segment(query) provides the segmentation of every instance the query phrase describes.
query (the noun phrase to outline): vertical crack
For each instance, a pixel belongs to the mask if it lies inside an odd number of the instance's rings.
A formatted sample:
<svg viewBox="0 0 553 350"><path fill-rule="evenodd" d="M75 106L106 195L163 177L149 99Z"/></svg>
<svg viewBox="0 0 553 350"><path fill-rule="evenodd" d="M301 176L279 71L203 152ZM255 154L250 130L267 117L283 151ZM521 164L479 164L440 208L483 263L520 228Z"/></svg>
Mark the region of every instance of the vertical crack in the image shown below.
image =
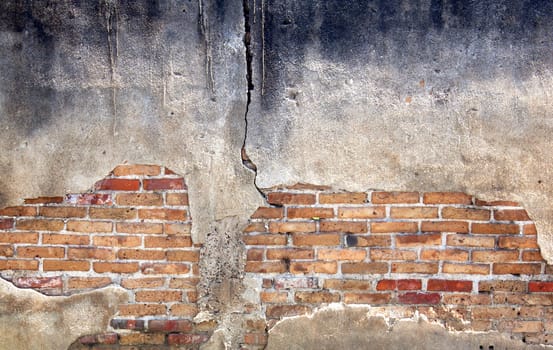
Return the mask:
<svg viewBox="0 0 553 350"><path fill-rule="evenodd" d="M244 138L241 150L241 154L242 164L248 169L254 173L254 185L259 193L265 198L267 197L257 185L257 167L250 159L246 152L246 144L248 132L248 114L251 101L251 94L254 89L253 78L253 55L251 47L251 33L249 0L243 0L244 26L245 32L243 41L244 41L246 57L246 67L247 89L247 103L244 117L245 123L245 127Z"/></svg>

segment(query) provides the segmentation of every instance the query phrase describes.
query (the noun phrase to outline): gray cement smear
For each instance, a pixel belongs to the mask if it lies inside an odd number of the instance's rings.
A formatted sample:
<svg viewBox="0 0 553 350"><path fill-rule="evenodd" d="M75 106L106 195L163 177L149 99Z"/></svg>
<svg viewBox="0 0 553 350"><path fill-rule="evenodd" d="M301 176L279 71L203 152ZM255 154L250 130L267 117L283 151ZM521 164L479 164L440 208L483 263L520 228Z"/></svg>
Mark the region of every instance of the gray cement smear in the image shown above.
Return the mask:
<svg viewBox="0 0 553 350"><path fill-rule="evenodd" d="M85 335L105 332L109 324L109 320L115 315L119 304L127 301L129 295L124 289L116 287L107 287L94 291L66 297L58 297L46 296L32 290L19 289L8 282L0 278L0 349L4 350L23 349L59 350L68 348L70 344L80 337Z"/></svg>
<svg viewBox="0 0 553 350"><path fill-rule="evenodd" d="M312 315L286 318L278 322L269 332L268 343L266 350L273 350L284 349L288 350L357 349L417 350L438 349L474 350L483 349L489 350L540 349L550 349L553 347L538 345L528 345L517 339L511 339L498 333L460 332L450 332L440 325L426 321L421 315L411 319L386 319L381 316L370 316L370 307L351 307L340 305L332 305L315 311Z"/></svg>

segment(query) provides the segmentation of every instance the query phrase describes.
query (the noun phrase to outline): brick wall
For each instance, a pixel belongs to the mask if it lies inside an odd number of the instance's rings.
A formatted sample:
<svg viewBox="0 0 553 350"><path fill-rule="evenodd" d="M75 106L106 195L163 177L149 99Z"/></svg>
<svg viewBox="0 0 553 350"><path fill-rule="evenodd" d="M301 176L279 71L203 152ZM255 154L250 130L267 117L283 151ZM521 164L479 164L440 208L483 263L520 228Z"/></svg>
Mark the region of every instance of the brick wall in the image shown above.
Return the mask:
<svg viewBox="0 0 553 350"><path fill-rule="evenodd" d="M463 193L369 192L336 192L324 187L296 186L270 192L267 196L270 206L259 208L252 216L244 236L247 252L246 270L249 277L258 279L262 287L259 297L269 326L283 317L308 313L315 308L328 303L362 304L374 306L382 315L391 314L409 317L418 312L455 330L498 331L510 334L529 343L547 343L553 331L553 271L542 259L537 243L535 226L524 209L514 202L484 202ZM250 330L249 344L262 344L261 331Z"/></svg>

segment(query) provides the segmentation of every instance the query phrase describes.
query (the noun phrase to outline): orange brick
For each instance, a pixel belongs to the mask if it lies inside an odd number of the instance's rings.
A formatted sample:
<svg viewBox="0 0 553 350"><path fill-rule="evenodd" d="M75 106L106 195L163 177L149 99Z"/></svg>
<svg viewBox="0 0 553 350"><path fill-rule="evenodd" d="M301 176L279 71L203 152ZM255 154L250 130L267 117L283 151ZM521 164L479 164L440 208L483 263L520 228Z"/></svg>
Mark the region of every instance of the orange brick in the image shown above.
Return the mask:
<svg viewBox="0 0 553 350"><path fill-rule="evenodd" d="M157 193L122 193L117 195L116 200L116 204L123 206L159 206L163 205L163 198L161 194Z"/></svg>
<svg viewBox="0 0 553 350"><path fill-rule="evenodd" d="M343 263L341 267L342 273L349 274L369 274L373 273L378 274L383 274L388 272L388 264L381 262L373 262L369 263Z"/></svg>
<svg viewBox="0 0 553 350"><path fill-rule="evenodd" d="M323 193L319 195L319 203L324 204L361 204L367 202L367 194L363 192L345 192L343 193L337 193L325 194Z"/></svg>
<svg viewBox="0 0 553 350"><path fill-rule="evenodd" d="M432 234L426 234L408 235L396 236L396 243L397 247L413 247L433 245L441 245L442 238L440 233L434 233Z"/></svg>
<svg viewBox="0 0 553 350"><path fill-rule="evenodd" d="M316 304L323 303L327 303L338 302L340 299L340 294L333 293L326 291L315 291L313 292L296 292L294 296L295 302L300 303Z"/></svg>
<svg viewBox="0 0 553 350"><path fill-rule="evenodd" d="M324 282L324 289L347 290L368 290L372 289L372 285L371 281L363 280L339 279L326 279Z"/></svg>
<svg viewBox="0 0 553 350"><path fill-rule="evenodd" d="M344 302L347 304L372 304L372 305L376 304L380 305L381 304L386 304L390 303L391 299L391 293L344 293Z"/></svg>
<svg viewBox="0 0 553 350"><path fill-rule="evenodd" d="M479 292L496 292L500 291L503 292L526 293L527 289L527 283L523 281L501 280L495 280L491 281L479 281Z"/></svg>
<svg viewBox="0 0 553 350"><path fill-rule="evenodd" d="M182 301L182 291L164 290L151 290L149 291L137 291L135 294L135 302L163 302Z"/></svg>
<svg viewBox="0 0 553 350"><path fill-rule="evenodd" d="M511 307L504 307L498 306L494 307L486 306L476 306L472 308L472 317L475 319L492 319L496 320L517 318L517 312L518 312L517 308Z"/></svg>
<svg viewBox="0 0 553 350"><path fill-rule="evenodd" d="M525 261L530 261L543 262L544 260L539 250L535 250L537 251L523 251L522 254L522 260Z"/></svg>
<svg viewBox="0 0 553 350"><path fill-rule="evenodd" d="M258 218L259 219L278 219L283 217L283 208L267 207L260 207L252 214L251 218L254 219Z"/></svg>
<svg viewBox="0 0 553 350"><path fill-rule="evenodd" d="M98 181L94 186L94 189L97 191L107 190L108 191L138 191L140 187L140 181L135 179L127 179L109 178Z"/></svg>
<svg viewBox="0 0 553 350"><path fill-rule="evenodd" d="M408 250L386 249L371 249L370 254L370 258L377 261L384 260L417 260L417 252Z"/></svg>
<svg viewBox="0 0 553 350"><path fill-rule="evenodd" d="M293 241L294 245L299 246L335 246L340 244L340 234L327 233L325 234L293 234Z"/></svg>
<svg viewBox="0 0 553 350"><path fill-rule="evenodd" d="M192 318L197 315L198 311L197 307L193 305L187 304L173 304L170 309L170 312L172 316L176 316L183 317Z"/></svg>
<svg viewBox="0 0 553 350"><path fill-rule="evenodd" d="M364 260L367 254L365 250L340 249L320 249L317 253L318 260L342 260L359 261Z"/></svg>
<svg viewBox="0 0 553 350"><path fill-rule="evenodd" d="M119 339L118 344L123 345L146 345L165 344L165 334L161 333L127 333L125 334L118 334Z"/></svg>
<svg viewBox="0 0 553 350"><path fill-rule="evenodd" d="M14 250L12 245L0 245L0 256L5 257L10 257L14 255Z"/></svg>
<svg viewBox="0 0 553 350"><path fill-rule="evenodd" d="M94 262L93 267L94 271L98 273L106 273L110 272L115 273L131 273L138 272L139 268L137 263L122 263L98 262Z"/></svg>
<svg viewBox="0 0 553 350"><path fill-rule="evenodd" d="M17 256L20 258L63 258L65 255L65 249L61 247L44 247L30 246L21 247L17 248Z"/></svg>
<svg viewBox="0 0 553 350"><path fill-rule="evenodd" d="M187 211L179 209L138 209L138 215L140 219L168 220L175 221L182 221L186 220L187 216Z"/></svg>
<svg viewBox="0 0 553 350"><path fill-rule="evenodd" d="M37 244L39 239L39 234L32 232L17 232L13 233L0 233L0 243L26 243Z"/></svg>
<svg viewBox="0 0 553 350"><path fill-rule="evenodd" d="M453 280L433 279L429 279L427 283L427 290L430 291L458 292L471 292L473 287L473 282L464 280Z"/></svg>
<svg viewBox="0 0 553 350"><path fill-rule="evenodd" d="M480 209L461 208L451 207L447 207L442 209L442 218L447 219L475 220L490 220L490 210Z"/></svg>
<svg viewBox="0 0 553 350"><path fill-rule="evenodd" d="M517 275L521 274L526 275L533 275L540 274L541 268L541 264L531 263L519 263L521 264L513 263L497 263L493 265L493 274L512 274Z"/></svg>
<svg viewBox="0 0 553 350"><path fill-rule="evenodd" d="M495 245L495 238L491 237L477 237L468 235L451 234L447 236L446 243L449 246L477 247L484 248L493 248Z"/></svg>
<svg viewBox="0 0 553 350"><path fill-rule="evenodd" d="M93 221L67 221L67 231L78 232L88 233L99 232L112 232L113 228L113 224L111 222Z"/></svg>
<svg viewBox="0 0 553 350"><path fill-rule="evenodd" d="M16 223L16 228L20 230L25 230L46 231L61 231L64 227L64 222L59 220L48 220L33 219L29 220L18 220Z"/></svg>
<svg viewBox="0 0 553 350"><path fill-rule="evenodd" d="M113 175L118 177L123 176L129 176L133 175L142 176L155 176L160 174L161 170L159 166L155 165L151 165L129 164L130 165L124 164L126 165L119 165L112 171Z"/></svg>
<svg viewBox="0 0 553 350"><path fill-rule="evenodd" d="M370 225L372 233L385 233L400 232L398 233L405 232L413 232L413 233L418 231L418 227L416 222L371 222Z"/></svg>
<svg viewBox="0 0 553 350"><path fill-rule="evenodd" d="M144 190L152 191L159 190L184 190L187 188L183 178L157 178L155 179L144 179L143 184Z"/></svg>
<svg viewBox="0 0 553 350"><path fill-rule="evenodd" d="M256 232L268 232L268 225L262 222L258 222L254 223L251 223L243 229L245 233Z"/></svg>
<svg viewBox="0 0 553 350"><path fill-rule="evenodd" d="M274 233L284 233L305 232L316 232L316 222L269 222L269 232Z"/></svg>
<svg viewBox="0 0 553 350"><path fill-rule="evenodd" d="M468 251L457 249L448 249L442 250L431 249L427 250L423 250L421 253L421 260L426 260L447 261L467 261L469 256Z"/></svg>
<svg viewBox="0 0 553 350"><path fill-rule="evenodd" d="M93 238L93 244L97 246L120 247L135 247L141 245L141 237L131 236L97 236Z"/></svg>
<svg viewBox="0 0 553 350"><path fill-rule="evenodd" d="M288 260L297 259L313 259L314 255L314 251L315 250L311 249L286 248L288 249L267 249L266 255L268 260L275 260L290 259Z"/></svg>
<svg viewBox="0 0 553 350"><path fill-rule="evenodd" d="M320 223L320 232L332 232L355 233L365 233L368 231L366 222L360 222L338 221L324 221Z"/></svg>
<svg viewBox="0 0 553 350"><path fill-rule="evenodd" d="M193 277L195 278L171 278L169 285L170 288L183 289L195 289L197 284L199 283L199 278Z"/></svg>
<svg viewBox="0 0 553 350"><path fill-rule="evenodd" d="M391 240L391 235L371 235L367 236L351 235L347 235L345 240L348 247L387 247L391 246L392 238Z"/></svg>
<svg viewBox="0 0 553 350"><path fill-rule="evenodd" d="M42 240L42 244L50 244L73 245L88 245L90 242L90 237L87 235L82 235L60 234L43 234Z"/></svg>
<svg viewBox="0 0 553 350"><path fill-rule="evenodd" d="M190 224L168 223L164 223L164 228L165 234L170 235L190 235L191 233L191 226Z"/></svg>
<svg viewBox="0 0 553 350"><path fill-rule="evenodd" d="M191 237L187 236L170 236L164 237L152 236L148 236L144 238L144 246L147 248L171 248L192 247L192 242Z"/></svg>
<svg viewBox="0 0 553 350"><path fill-rule="evenodd" d="M317 273L335 274L337 271L337 263L333 261L331 262L292 262L290 265L290 272L294 274Z"/></svg>
<svg viewBox="0 0 553 350"><path fill-rule="evenodd" d="M260 261L264 259L264 254L265 250L263 249L248 249L247 251L247 255L246 260L249 261ZM270 258L267 259L271 260Z"/></svg>
<svg viewBox="0 0 553 350"><path fill-rule="evenodd" d="M475 199L475 205L480 206L519 206L521 205L517 202L511 201L484 201L479 199Z"/></svg>
<svg viewBox="0 0 553 350"><path fill-rule="evenodd" d="M165 260L165 251L155 250L133 249L120 249L117 254L118 259L129 260Z"/></svg>
<svg viewBox="0 0 553 350"><path fill-rule="evenodd" d="M526 235L535 235L537 234L537 230L535 224L525 224L527 225L523 225L523 233Z"/></svg>
<svg viewBox="0 0 553 350"><path fill-rule="evenodd" d="M443 273L456 274L477 274L486 275L490 273L490 266L486 264L462 264L444 263L442 269Z"/></svg>
<svg viewBox="0 0 553 350"><path fill-rule="evenodd" d="M499 239L498 246L501 248L512 249L516 248L523 249L537 249L539 248L536 237L532 237L525 236L527 237L500 237Z"/></svg>
<svg viewBox="0 0 553 350"><path fill-rule="evenodd" d="M342 218L363 219L384 218L386 215L385 211L385 207L381 206L372 206L370 207L347 207L338 209L338 217Z"/></svg>
<svg viewBox="0 0 553 350"><path fill-rule="evenodd" d="M109 219L126 220L135 219L137 216L137 210L133 208L89 208L89 214L90 218L99 219Z"/></svg>
<svg viewBox="0 0 553 350"><path fill-rule="evenodd" d="M64 197L59 197L55 196L57 197L41 197L28 199L24 199L24 204L53 204L62 203L64 199Z"/></svg>
<svg viewBox="0 0 553 350"><path fill-rule="evenodd" d="M282 235L275 235L269 234L263 235L264 234L260 235L248 236L243 237L243 240L246 245L286 245L287 241L286 236Z"/></svg>
<svg viewBox="0 0 553 350"><path fill-rule="evenodd" d="M468 222L458 221L430 221L426 222L422 222L421 227L421 231L426 232L449 232L468 233L469 229Z"/></svg>
<svg viewBox="0 0 553 350"><path fill-rule="evenodd" d="M415 192L373 192L371 199L372 203L379 204L413 204L419 202L419 193Z"/></svg>
<svg viewBox="0 0 553 350"><path fill-rule="evenodd" d="M87 247L85 248L68 248L68 258L83 259L94 259L107 260L111 260L115 259L115 254L113 250L109 249L105 249L93 247Z"/></svg>
<svg viewBox="0 0 553 350"><path fill-rule="evenodd" d="M431 192L423 194L423 203L428 204L463 204L468 205L472 204L472 197L464 193L458 192Z"/></svg>
<svg viewBox="0 0 553 350"><path fill-rule="evenodd" d="M430 274L434 274L438 273L439 266L438 263L413 263L407 262L403 263L399 262L395 262L391 264L391 273L415 273Z"/></svg>
<svg viewBox="0 0 553 350"><path fill-rule="evenodd" d="M517 261L519 257L519 253L518 250L502 251L497 251L484 250L480 251L472 251L472 261L477 262L500 262L513 261Z"/></svg>
<svg viewBox="0 0 553 350"><path fill-rule="evenodd" d="M200 252L197 250L194 251L190 250L168 250L170 251L166 251L167 260L170 261L180 261L195 262L199 262L200 258Z"/></svg>
<svg viewBox="0 0 553 350"><path fill-rule="evenodd" d="M85 217L87 213L87 208L81 207L54 207L46 206L39 209L39 215L47 217L68 218L74 217L79 218Z"/></svg>
<svg viewBox="0 0 553 350"><path fill-rule="evenodd" d="M150 234L163 234L163 225L159 223L131 222L133 223L125 222L115 224L117 233L127 233Z"/></svg>
<svg viewBox="0 0 553 350"><path fill-rule="evenodd" d="M331 208L313 208L288 208L287 213L287 217L291 219L302 218L307 219L330 218L334 218L334 210Z"/></svg>
<svg viewBox="0 0 553 350"><path fill-rule="evenodd" d="M104 287L111 284L112 282L111 278L105 277L70 277L67 282L67 287L70 289L86 289L99 288Z"/></svg>
<svg viewBox="0 0 553 350"><path fill-rule="evenodd" d="M128 289L154 288L161 287L165 284L165 278L128 278L121 281L121 286ZM175 288L173 285L171 288Z"/></svg>
<svg viewBox="0 0 553 350"><path fill-rule="evenodd" d="M137 317L153 315L165 315L167 311L167 307L163 304L124 304L119 306L119 316L137 316Z"/></svg>
<svg viewBox="0 0 553 350"><path fill-rule="evenodd" d="M287 267L286 264L280 261L276 262L255 262L249 261L246 263L245 272L262 273L282 273L287 271Z"/></svg>
<svg viewBox="0 0 553 350"><path fill-rule="evenodd" d="M38 270L38 260L0 260L0 270Z"/></svg>
<svg viewBox="0 0 553 350"><path fill-rule="evenodd" d="M190 268L189 264L177 263L143 263L141 266L141 270L143 274L185 274L190 272Z"/></svg>
<svg viewBox="0 0 553 350"><path fill-rule="evenodd" d="M519 225L511 224L480 224L474 223L472 226L472 233L479 234L517 234L521 231Z"/></svg>
<svg viewBox="0 0 553 350"><path fill-rule="evenodd" d="M521 209L523 210L494 210L494 219L498 221L529 221L531 220L526 211L526 210Z"/></svg>
<svg viewBox="0 0 553 350"><path fill-rule="evenodd" d="M272 192L267 195L267 200L269 204L276 205L302 204L304 205L315 204L316 198L314 194L303 194L280 192Z"/></svg>
<svg viewBox="0 0 553 350"><path fill-rule="evenodd" d="M88 261L70 260L43 260L43 271L86 271L90 270L90 264Z"/></svg>
<svg viewBox="0 0 553 350"><path fill-rule="evenodd" d="M167 193L166 196L166 202L168 206L188 206L189 204L189 200L188 193Z"/></svg>
<svg viewBox="0 0 553 350"><path fill-rule="evenodd" d="M0 210L0 216L15 216L19 217L28 216L36 216L37 214L37 207L27 206L16 206L12 207L8 207L1 209Z"/></svg>
<svg viewBox="0 0 553 350"><path fill-rule="evenodd" d="M261 292L260 294L260 298L262 302L267 303L287 303L288 293L284 292Z"/></svg>
<svg viewBox="0 0 553 350"><path fill-rule="evenodd" d="M406 219L417 219L422 218L420 219L431 218L438 218L438 208L434 207L392 207L390 212L391 218Z"/></svg>
<svg viewBox="0 0 553 350"><path fill-rule="evenodd" d="M449 294L444 294L443 299L444 304L469 306L476 305L487 305L491 304L491 299L490 295L478 294L480 295L468 294L464 293L460 294L456 294L448 293Z"/></svg>

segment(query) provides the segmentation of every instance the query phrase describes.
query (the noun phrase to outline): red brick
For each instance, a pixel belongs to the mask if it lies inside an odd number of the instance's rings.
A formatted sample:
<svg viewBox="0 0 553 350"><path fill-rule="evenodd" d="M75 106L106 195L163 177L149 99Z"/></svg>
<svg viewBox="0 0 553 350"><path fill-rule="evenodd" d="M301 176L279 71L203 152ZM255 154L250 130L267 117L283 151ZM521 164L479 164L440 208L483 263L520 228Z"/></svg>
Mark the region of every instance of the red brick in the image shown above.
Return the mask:
<svg viewBox="0 0 553 350"><path fill-rule="evenodd" d="M502 280L495 280L491 281L479 281L479 292L507 292L522 293L526 293L527 286L526 282L522 281Z"/></svg>
<svg viewBox="0 0 553 350"><path fill-rule="evenodd" d="M97 219L108 219L125 220L129 220L137 218L137 210L133 208L89 208L89 214L90 218Z"/></svg>
<svg viewBox="0 0 553 350"><path fill-rule="evenodd" d="M30 220L18 220L16 224L16 228L20 230L25 230L46 231L61 231L64 227L64 222L60 220L47 220L34 219ZM2 225L2 221L0 221L0 226Z"/></svg>
<svg viewBox="0 0 553 350"><path fill-rule="evenodd" d="M377 305L386 304L390 303L391 299L391 294L387 293L344 293L344 303L349 304L364 304Z"/></svg>
<svg viewBox="0 0 553 350"><path fill-rule="evenodd" d="M6 257L10 257L14 255L14 249L12 245L0 245L0 256Z"/></svg>
<svg viewBox="0 0 553 350"><path fill-rule="evenodd" d="M490 220L490 210L482 209L461 208L451 207L446 207L442 209L442 218L447 219L475 220Z"/></svg>
<svg viewBox="0 0 553 350"><path fill-rule="evenodd" d="M189 202L188 193L167 193L166 196L166 204L169 206L188 206Z"/></svg>
<svg viewBox="0 0 553 350"><path fill-rule="evenodd" d="M338 209L338 217L342 218L355 219L366 219L383 218L386 216L385 207L383 206L372 206L370 207L347 207Z"/></svg>
<svg viewBox="0 0 553 350"><path fill-rule="evenodd" d="M317 273L333 274L337 273L338 268L336 262L332 262L292 262L290 265L290 272L294 274Z"/></svg>
<svg viewBox="0 0 553 350"><path fill-rule="evenodd" d="M411 232L414 233L418 231L418 227L416 222L372 222L370 224L372 233L388 233L397 232L401 233L403 232L407 233Z"/></svg>
<svg viewBox="0 0 553 350"><path fill-rule="evenodd" d="M349 235L344 238L348 247L390 247L392 242L391 235L375 235L363 236L353 235Z"/></svg>
<svg viewBox="0 0 553 350"><path fill-rule="evenodd" d="M93 262L93 268L95 272L100 273L134 273L139 271L138 263L125 263L97 262Z"/></svg>
<svg viewBox="0 0 553 350"><path fill-rule="evenodd" d="M38 260L0 260L0 270L38 270Z"/></svg>
<svg viewBox="0 0 553 350"><path fill-rule="evenodd" d="M261 235L247 236L243 237L243 240L246 245L286 245L287 241L286 236L282 235L276 235L268 234L266 235Z"/></svg>
<svg viewBox="0 0 553 350"><path fill-rule="evenodd" d="M306 219L312 219L316 220L322 218L334 218L334 210L331 208L314 208L308 207L310 208L288 208L287 213L287 217L291 219L301 218Z"/></svg>
<svg viewBox="0 0 553 350"><path fill-rule="evenodd" d="M269 222L269 232L274 233L281 233L310 232L316 232L316 222Z"/></svg>
<svg viewBox="0 0 553 350"><path fill-rule="evenodd" d="M477 274L486 275L490 273L490 266L487 264L462 264L444 263L442 269L443 273L456 274Z"/></svg>
<svg viewBox="0 0 553 350"><path fill-rule="evenodd" d="M296 303L305 303L312 304L327 303L338 302L340 299L340 294L333 293L326 291L315 291L313 292L296 292L294 298Z"/></svg>
<svg viewBox="0 0 553 350"><path fill-rule="evenodd" d="M115 168L112 172L113 175L118 177L123 176L129 176L133 175L142 176L155 176L160 174L161 170L159 166L155 165L126 164L124 165L120 165Z"/></svg>
<svg viewBox="0 0 553 350"><path fill-rule="evenodd" d="M516 248L521 249L537 249L539 248L536 237L500 237L499 239L498 246L501 248L512 249Z"/></svg>
<svg viewBox="0 0 553 350"><path fill-rule="evenodd" d="M260 207L252 214L251 218L254 219L258 218L259 219L279 219L283 217L283 208L267 207Z"/></svg>
<svg viewBox="0 0 553 350"><path fill-rule="evenodd" d="M79 338L79 342L82 344L88 344L92 345L103 344L115 344L117 343L119 338L117 333L105 333L104 334L100 334L90 335ZM94 346L95 350L99 347Z"/></svg>
<svg viewBox="0 0 553 350"><path fill-rule="evenodd" d="M371 199L372 203L379 204L413 204L419 202L419 193L415 192L373 192Z"/></svg>
<svg viewBox="0 0 553 350"><path fill-rule="evenodd" d="M117 195L116 200L116 204L124 206L159 206L163 205L163 198L161 194L157 193L122 193Z"/></svg>
<svg viewBox="0 0 553 350"><path fill-rule="evenodd" d="M529 221L531 220L526 211L526 210L521 209L523 210L494 210L494 219L498 221Z"/></svg>
<svg viewBox="0 0 553 350"><path fill-rule="evenodd" d="M24 204L55 204L62 203L64 199L65 198L61 197L55 196L57 197L41 197L28 199L24 199Z"/></svg>
<svg viewBox="0 0 553 350"><path fill-rule="evenodd" d="M388 273L388 264L381 262L373 262L369 263L343 263L341 267L342 269L342 273L347 274L381 274Z"/></svg>
<svg viewBox="0 0 553 350"><path fill-rule="evenodd" d="M158 319L148 320L148 330L152 332L189 332L193 330L193 323L188 320L172 320Z"/></svg>
<svg viewBox="0 0 553 350"><path fill-rule="evenodd" d="M70 260L43 260L43 271L86 271L90 270L90 264L88 261Z"/></svg>
<svg viewBox="0 0 553 350"><path fill-rule="evenodd" d="M317 254L318 260L340 260L359 261L364 260L367 254L368 253L364 250L340 249L319 249Z"/></svg>
<svg viewBox="0 0 553 350"><path fill-rule="evenodd" d="M97 236L93 238L93 244L97 246L118 247L138 247L141 243L141 237L131 236Z"/></svg>
<svg viewBox="0 0 553 350"><path fill-rule="evenodd" d="M17 256L20 258L63 258L65 255L65 249L61 247L46 247L28 246L23 247L19 247L17 250Z"/></svg>
<svg viewBox="0 0 553 350"><path fill-rule="evenodd" d="M166 256L168 261L180 261L195 262L199 262L200 258L200 252L197 250L191 251L193 250L170 250L166 251Z"/></svg>
<svg viewBox="0 0 553 350"><path fill-rule="evenodd" d="M190 272L190 267L188 264L180 263L143 263L140 268L143 274L185 274Z"/></svg>
<svg viewBox="0 0 553 350"><path fill-rule="evenodd" d="M365 280L340 279L339 279L326 279L324 282L324 289L345 290L368 290L372 289L372 285L371 281Z"/></svg>
<svg viewBox="0 0 553 350"><path fill-rule="evenodd" d="M15 232L13 233L0 233L0 243L25 243L36 244L38 243L39 235L38 233L30 232Z"/></svg>
<svg viewBox="0 0 553 350"><path fill-rule="evenodd" d="M355 233L365 233L368 231L366 222L359 222L337 221L324 221L320 223L320 232L332 232Z"/></svg>
<svg viewBox="0 0 553 350"><path fill-rule="evenodd" d="M421 260L425 260L448 261L467 261L469 256L468 251L457 249L448 249L442 250L430 249L426 249L421 251Z"/></svg>
<svg viewBox="0 0 553 350"><path fill-rule="evenodd" d="M398 295L398 302L404 304L440 304L440 293L426 293L408 292Z"/></svg>
<svg viewBox="0 0 553 350"><path fill-rule="evenodd" d="M553 292L553 282L530 281L528 284L528 291L531 292L549 292L547 293Z"/></svg>
<svg viewBox="0 0 553 350"><path fill-rule="evenodd" d="M404 219L417 219L438 218L438 208L434 207L392 207L390 212L391 218Z"/></svg>
<svg viewBox="0 0 553 350"><path fill-rule="evenodd" d="M430 274L434 274L438 273L439 266L438 263L421 263L399 262L395 262L391 264L391 273L413 273Z"/></svg>
<svg viewBox="0 0 553 350"><path fill-rule="evenodd" d="M165 302L182 301L182 291L164 290L151 290L149 291L139 291L135 292L135 302Z"/></svg>
<svg viewBox="0 0 553 350"><path fill-rule="evenodd" d="M293 241L294 245L299 246L335 246L340 244L340 234L325 233L327 234L293 234Z"/></svg>
<svg viewBox="0 0 553 350"><path fill-rule="evenodd" d="M396 247L414 247L436 245L441 245L442 238L440 233L435 233L433 234L426 234L408 235L396 236Z"/></svg>
<svg viewBox="0 0 553 350"><path fill-rule="evenodd" d="M113 228L113 224L111 222L93 221L67 221L67 231L78 232L88 233L99 232L112 232Z"/></svg>
<svg viewBox="0 0 553 350"><path fill-rule="evenodd" d="M415 279L401 279L399 280L382 280L378 281L376 289L379 291L388 290L419 290L422 288L422 284L421 280Z"/></svg>
<svg viewBox="0 0 553 350"><path fill-rule="evenodd" d="M183 178L160 178L158 179L144 179L143 184L144 190L182 190L187 189Z"/></svg>
<svg viewBox="0 0 553 350"><path fill-rule="evenodd" d="M434 291L455 292L468 292L472 291L472 281L458 280L448 280L428 279L427 290L430 291Z"/></svg>
<svg viewBox="0 0 553 350"><path fill-rule="evenodd" d="M170 236L164 237L152 236L148 236L144 238L144 244L145 248L171 248L192 247L192 242L191 237L185 236Z"/></svg>
<svg viewBox="0 0 553 350"><path fill-rule="evenodd" d="M190 224L170 223L164 223L164 228L165 234L170 235L190 235L191 233L191 226Z"/></svg>
<svg viewBox="0 0 553 350"><path fill-rule="evenodd" d="M60 234L43 234L42 240L42 244L50 244L73 245L89 245L90 241L90 235L82 235Z"/></svg>
<svg viewBox="0 0 553 350"><path fill-rule="evenodd" d="M41 207L39 211L39 215L47 217L68 218L81 218L86 216L87 212L87 208L79 207L58 207L44 206L46 207Z"/></svg>
<svg viewBox="0 0 553 350"><path fill-rule="evenodd" d="M37 289L42 288L59 288L63 287L63 282L60 276L55 277L19 277L13 280L14 285L20 288L33 288Z"/></svg>
<svg viewBox="0 0 553 350"><path fill-rule="evenodd" d="M268 318L278 318L296 316L305 314L311 311L311 308L305 305L276 305L272 306L267 306L266 314Z"/></svg>
<svg viewBox="0 0 553 350"><path fill-rule="evenodd" d="M119 179L113 178L111 179L107 179L101 180L96 183L94 187L97 191L101 190L116 191L138 191L140 188L140 181L135 179Z"/></svg>
<svg viewBox="0 0 553 350"><path fill-rule="evenodd" d="M199 311L197 307L194 305L180 303L182 304L173 304L170 309L171 315L172 316L176 316L183 317L192 318L197 315L198 311Z"/></svg>
<svg viewBox="0 0 553 350"><path fill-rule="evenodd" d="M139 219L169 220L172 221L183 221L187 219L187 211L179 209L138 209L138 215Z"/></svg>
<svg viewBox="0 0 553 350"><path fill-rule="evenodd" d="M113 204L113 202L111 194L99 193L85 193L81 194L70 194L66 195L64 199L64 203L75 205L102 205L109 206Z"/></svg>
<svg viewBox="0 0 553 350"><path fill-rule="evenodd" d="M371 249L370 254L370 258L377 261L382 260L417 260L417 252L409 250L387 249Z"/></svg>
<svg viewBox="0 0 553 350"><path fill-rule="evenodd" d="M481 224L474 223L472 226L471 232L475 234L517 234L521 231L519 225L511 224Z"/></svg>
<svg viewBox="0 0 553 350"><path fill-rule="evenodd" d="M423 203L428 204L463 204L468 205L472 204L472 197L464 193L458 192L431 192L423 194Z"/></svg>
<svg viewBox="0 0 553 350"><path fill-rule="evenodd" d="M311 249L285 248L287 249L267 249L266 255L268 260L294 259L313 259L314 255L314 251L315 250Z"/></svg>
<svg viewBox="0 0 553 350"><path fill-rule="evenodd" d="M269 204L276 205L284 205L297 204L304 205L315 204L316 198L314 194L300 194L296 193L276 192L272 192L267 195L267 200Z"/></svg>
<svg viewBox="0 0 553 350"><path fill-rule="evenodd" d="M323 193L319 195L319 203L324 204L364 204L367 200L367 194L363 192L346 192L344 193L339 193L323 194Z"/></svg>
<svg viewBox="0 0 553 350"><path fill-rule="evenodd" d="M119 233L128 233L149 234L163 234L163 225L159 223L132 222L123 222L116 224L116 231Z"/></svg>
<svg viewBox="0 0 553 350"><path fill-rule="evenodd" d="M70 277L67 282L67 288L72 289L86 289L99 288L104 287L111 284L112 282L111 278L107 277Z"/></svg>
<svg viewBox="0 0 553 350"><path fill-rule="evenodd" d="M136 317L155 315L165 315L167 311L166 305L162 304L125 304L119 306L119 316L138 316Z"/></svg>
<svg viewBox="0 0 553 350"><path fill-rule="evenodd" d="M527 263L523 263L519 264L515 263L495 263L493 266L493 274L513 274L517 275L521 274L526 275L535 275L540 274L541 268L541 264Z"/></svg>
<svg viewBox="0 0 553 350"><path fill-rule="evenodd" d="M166 256L164 251L158 250L133 249L132 249L120 249L117 254L118 259L127 260L164 260Z"/></svg>
<svg viewBox="0 0 553 350"><path fill-rule="evenodd" d="M165 278L153 277L148 278L126 278L121 280L121 286L128 289L151 288L162 287L165 282ZM170 288L175 288L174 286L170 286Z"/></svg>
<svg viewBox="0 0 553 350"><path fill-rule="evenodd" d="M36 207L26 206L15 206L13 207L8 207L1 209L0 210L0 216L15 216L19 217L26 216L36 216L37 214L37 209ZM0 229L3 229L2 225L0 220Z"/></svg>
<svg viewBox="0 0 553 350"><path fill-rule="evenodd" d="M464 233L468 233L469 229L468 222L458 221L429 221L427 222L422 222L421 227L421 231L426 232L451 232Z"/></svg>
<svg viewBox="0 0 553 350"><path fill-rule="evenodd" d="M475 247L482 248L495 248L495 238L491 237L482 237L460 234L451 234L447 236L446 243L449 246Z"/></svg>

